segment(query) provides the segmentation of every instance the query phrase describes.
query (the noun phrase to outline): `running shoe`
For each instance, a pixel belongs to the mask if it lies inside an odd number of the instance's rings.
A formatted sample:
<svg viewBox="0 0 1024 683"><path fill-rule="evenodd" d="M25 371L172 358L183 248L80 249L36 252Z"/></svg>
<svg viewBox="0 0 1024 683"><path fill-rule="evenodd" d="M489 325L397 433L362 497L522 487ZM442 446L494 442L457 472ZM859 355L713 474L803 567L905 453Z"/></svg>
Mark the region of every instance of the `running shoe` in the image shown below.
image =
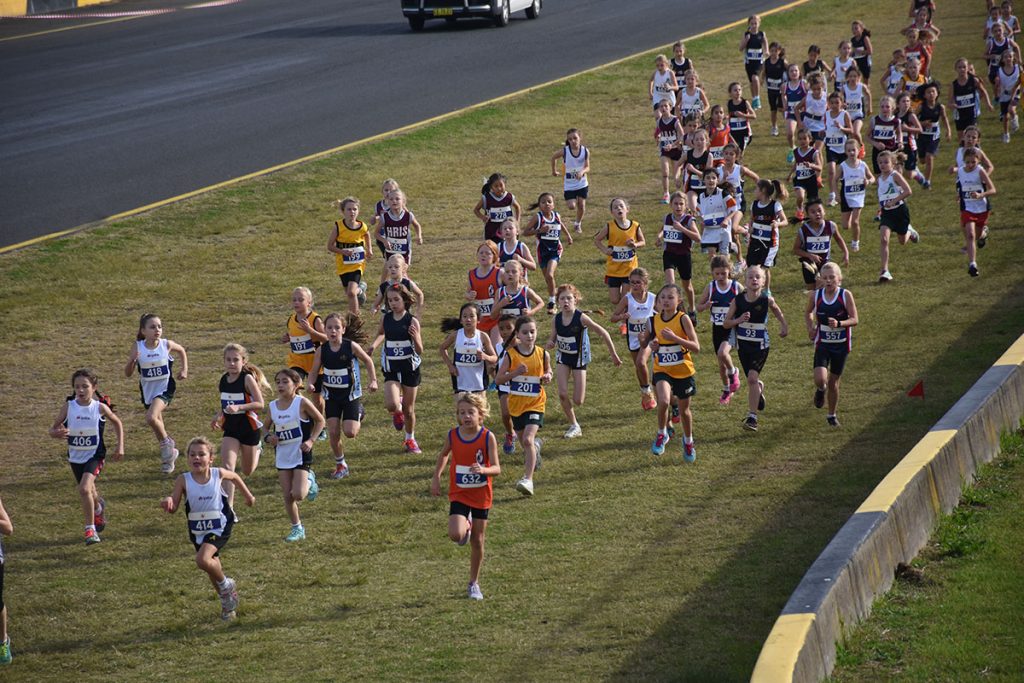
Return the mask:
<svg viewBox="0 0 1024 683"><path fill-rule="evenodd" d="M101 496L98 500L94 513L94 525L97 532L102 532L105 528L105 501Z"/></svg>
<svg viewBox="0 0 1024 683"><path fill-rule="evenodd" d="M0 643L0 665L6 665L12 663L12 653L10 637L9 637L2 643Z"/></svg>
<svg viewBox="0 0 1024 683"><path fill-rule="evenodd" d="M509 455L513 454L515 450L515 438L513 434L507 433L504 438L503 449L504 454Z"/></svg>
<svg viewBox="0 0 1024 683"><path fill-rule="evenodd" d="M663 194L661 201L661 203L666 204L668 204L670 200L670 196L667 192Z"/></svg>
<svg viewBox="0 0 1024 683"><path fill-rule="evenodd" d="M911 226L908 226L909 241L913 243L919 243L921 238L919 232Z"/></svg>
<svg viewBox="0 0 1024 683"><path fill-rule="evenodd" d="M656 407L657 403L653 391L641 392L641 406L643 411L648 411Z"/></svg>
<svg viewBox="0 0 1024 683"><path fill-rule="evenodd" d="M879 283L885 283L890 282L894 279L892 275L889 270L885 270L880 274L879 279Z"/></svg>
<svg viewBox="0 0 1024 683"><path fill-rule="evenodd" d="M787 156L787 163L791 164L793 163L795 158L794 154L794 150L791 148L788 153Z"/></svg>
<svg viewBox="0 0 1024 683"><path fill-rule="evenodd" d="M476 600L483 600L483 596L482 592L478 583L474 582L469 584L468 589L468 595L469 599Z"/></svg>
<svg viewBox="0 0 1024 683"><path fill-rule="evenodd" d="M624 322L619 325L619 329L620 335L624 335L623 336L627 335L627 326L625 322Z"/></svg>
<svg viewBox="0 0 1024 683"><path fill-rule="evenodd" d="M837 205L838 203L835 192L830 192L828 200L828 206L832 207Z"/></svg>
<svg viewBox="0 0 1024 683"><path fill-rule="evenodd" d="M574 424L567 429L563 435L564 438L569 439L581 437L583 435L581 427L579 424Z"/></svg>
<svg viewBox="0 0 1024 683"><path fill-rule="evenodd" d="M652 454L661 456L664 453L666 446L670 439L668 435L659 431L651 447Z"/></svg>
<svg viewBox="0 0 1024 683"><path fill-rule="evenodd" d="M161 472L165 474L173 473L176 461L179 456L179 451L175 447L175 443L172 439L168 438L165 442L161 444Z"/></svg>
<svg viewBox="0 0 1024 683"><path fill-rule="evenodd" d="M360 306L364 306L366 301L367 281L360 281L358 285L359 289L357 296L357 300Z"/></svg>
<svg viewBox="0 0 1024 683"><path fill-rule="evenodd" d="M516 490L523 494L525 496L529 497L534 495L534 488L532 480L523 478L516 483Z"/></svg>
<svg viewBox="0 0 1024 683"><path fill-rule="evenodd" d="M542 457L541 452L542 448L543 440L539 438L535 438L535 456L536 456L534 469L537 470L541 469L542 463Z"/></svg>
<svg viewBox="0 0 1024 683"><path fill-rule="evenodd" d="M360 402L358 413L358 422L362 423L366 415L366 411L364 405Z"/></svg>
<svg viewBox="0 0 1024 683"><path fill-rule="evenodd" d="M316 480L315 474L313 470L308 470L308 476L309 488L307 494L307 500L312 503L317 498L319 491L319 486Z"/></svg>
<svg viewBox="0 0 1024 683"><path fill-rule="evenodd" d="M762 380L758 380L759 389L760 391L758 401L758 411L764 411L766 406L766 401L765 397L764 384Z"/></svg>
<svg viewBox="0 0 1024 683"><path fill-rule="evenodd" d="M318 435L317 440L319 442L323 442L328 440L328 436L327 431L326 429L322 429Z"/></svg>
<svg viewBox="0 0 1024 683"><path fill-rule="evenodd" d="M976 241L977 248L983 248L986 246L989 233L988 226L984 226L982 230L981 234Z"/></svg>
<svg viewBox="0 0 1024 683"><path fill-rule="evenodd" d="M1007 132L1002 135L1002 142L1005 143L1009 143L1010 141L1010 136Z"/></svg>
<svg viewBox="0 0 1024 683"><path fill-rule="evenodd" d="M687 311L687 315L690 319L692 324L696 329L697 323L697 313L695 310Z"/></svg>
<svg viewBox="0 0 1024 683"><path fill-rule="evenodd" d="M732 393L736 393L740 388L740 375L738 371L736 371L730 376L729 391Z"/></svg>
<svg viewBox="0 0 1024 683"><path fill-rule="evenodd" d="M331 479L337 480L342 479L350 475L350 471L347 462L343 461L343 462L336 464L336 467L334 471L331 475Z"/></svg>
<svg viewBox="0 0 1024 683"><path fill-rule="evenodd" d="M853 252L859 252L860 250L860 244L859 240L852 240L850 243L850 250Z"/></svg>
<svg viewBox="0 0 1024 683"><path fill-rule="evenodd" d="M472 519L470 516L469 520L469 526L466 532L462 538L457 542L457 545L462 546L466 545L469 541L471 537L472 529Z"/></svg>
<svg viewBox="0 0 1024 683"><path fill-rule="evenodd" d="M546 307L546 312L550 315L555 314L556 305L554 301L548 300Z"/></svg>
<svg viewBox="0 0 1024 683"><path fill-rule="evenodd" d="M684 438L683 449L683 457L685 462L690 463L694 463L696 459L695 445L693 441L687 442Z"/></svg>
<svg viewBox="0 0 1024 683"><path fill-rule="evenodd" d="M671 410L671 422L674 424L678 424L681 420L679 409L677 405L672 405Z"/></svg>
<svg viewBox="0 0 1024 683"><path fill-rule="evenodd" d="M755 110L761 110L761 101L760 96L756 96L752 98L752 108Z"/></svg>
<svg viewBox="0 0 1024 683"><path fill-rule="evenodd" d="M676 431L674 427L672 427L671 422L667 428L668 437L667 441L675 437Z"/></svg>
<svg viewBox="0 0 1024 683"><path fill-rule="evenodd" d="M392 414L393 422L393 426L396 431L403 431L405 424L405 420L404 415L400 409Z"/></svg>
<svg viewBox="0 0 1024 683"><path fill-rule="evenodd" d="M100 543L101 539L99 535L95 530L91 529L86 529L84 537L86 545L90 545Z"/></svg>
<svg viewBox="0 0 1024 683"><path fill-rule="evenodd" d="M1019 118L1017 114L1013 114L1015 115L1011 119L1011 132L1017 132L1019 129Z"/></svg>
<svg viewBox="0 0 1024 683"><path fill-rule="evenodd" d="M728 389L724 389L721 396L720 395L719 404L725 406L730 404L732 393Z"/></svg>
<svg viewBox="0 0 1024 683"><path fill-rule="evenodd" d="M777 126L772 126L770 132L771 136L776 137L779 135L779 130Z"/></svg>
<svg viewBox="0 0 1024 683"><path fill-rule="evenodd" d="M816 388L814 392L813 399L813 404L815 408L820 409L824 406L825 399L826 393L824 389Z"/></svg>
<svg viewBox="0 0 1024 683"><path fill-rule="evenodd" d="M406 439L404 443L404 448L405 452L413 454L419 454L423 452L414 438L410 439Z"/></svg>
<svg viewBox="0 0 1024 683"><path fill-rule="evenodd" d="M932 182L929 180L925 179L921 184L923 189L930 190L932 187Z"/></svg>
<svg viewBox="0 0 1024 683"><path fill-rule="evenodd" d="M576 233L582 233L582 226L581 222L577 221L575 222L574 223L574 228Z"/></svg>
<svg viewBox="0 0 1024 683"><path fill-rule="evenodd" d="M231 577L225 577L225 588L217 590L219 595L222 607L222 612L232 612L238 607L238 596L236 582Z"/></svg>
<svg viewBox="0 0 1024 683"><path fill-rule="evenodd" d="M968 271L969 276L974 277L979 277L980 273L977 265L972 263L968 266Z"/></svg>
<svg viewBox="0 0 1024 683"><path fill-rule="evenodd" d="M743 423L744 428L750 431L758 431L758 418L753 415L748 415L745 419Z"/></svg>
<svg viewBox="0 0 1024 683"><path fill-rule="evenodd" d="M284 540L289 543L293 543L299 541L304 540L306 536L304 528L301 526L293 526L291 530Z"/></svg>
<svg viewBox="0 0 1024 683"><path fill-rule="evenodd" d="M840 424L836 416L832 415L833 416L827 416L826 419L827 424L831 427L836 428L840 426Z"/></svg>

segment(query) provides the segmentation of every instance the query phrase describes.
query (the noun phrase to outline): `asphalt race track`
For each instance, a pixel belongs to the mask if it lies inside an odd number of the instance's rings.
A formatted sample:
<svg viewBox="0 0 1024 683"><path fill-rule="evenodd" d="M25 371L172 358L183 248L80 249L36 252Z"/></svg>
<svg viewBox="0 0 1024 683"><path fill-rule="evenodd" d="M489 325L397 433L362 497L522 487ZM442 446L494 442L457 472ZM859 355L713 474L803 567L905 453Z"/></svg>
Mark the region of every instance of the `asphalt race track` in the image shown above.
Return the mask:
<svg viewBox="0 0 1024 683"><path fill-rule="evenodd" d="M3 20L0 28L0 247L70 228L460 108L671 42L785 2L776 0L546 0L539 20L529 21L517 12L508 28L496 29L484 21L430 22L422 33L411 33L396 0L246 0L223 6L189 9L182 0L131 0L84 10L84 14L171 8L175 12L83 27L85 20ZM68 25L76 29L28 36ZM641 94L646 87L646 75L636 86Z"/></svg>

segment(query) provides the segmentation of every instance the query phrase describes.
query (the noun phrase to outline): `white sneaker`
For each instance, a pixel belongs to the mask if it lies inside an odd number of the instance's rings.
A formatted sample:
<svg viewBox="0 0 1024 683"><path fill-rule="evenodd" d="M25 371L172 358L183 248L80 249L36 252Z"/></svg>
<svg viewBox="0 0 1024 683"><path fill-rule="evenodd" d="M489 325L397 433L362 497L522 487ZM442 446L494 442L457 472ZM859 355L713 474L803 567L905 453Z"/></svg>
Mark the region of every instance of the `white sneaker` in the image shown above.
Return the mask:
<svg viewBox="0 0 1024 683"><path fill-rule="evenodd" d="M516 490L528 497L534 495L534 488L532 480L523 478L516 483Z"/></svg>
<svg viewBox="0 0 1024 683"><path fill-rule="evenodd" d="M580 424L573 424L567 429L563 435L563 437L569 439L574 438L581 437L583 433Z"/></svg>
<svg viewBox="0 0 1024 683"><path fill-rule="evenodd" d="M1015 114L1011 119L1011 132L1017 132L1019 129L1019 117Z"/></svg>
<svg viewBox="0 0 1024 683"><path fill-rule="evenodd" d="M468 595L469 599L476 600L483 600L483 595L478 583L474 582L469 584L468 589Z"/></svg>
<svg viewBox="0 0 1024 683"><path fill-rule="evenodd" d="M174 470L176 461L179 456L179 451L175 448L175 444L173 440L169 440L166 444L161 444L161 472L165 474L171 474Z"/></svg>
<svg viewBox="0 0 1024 683"><path fill-rule="evenodd" d="M238 607L238 597L236 583L231 577L225 577L225 585L224 589L218 591L220 597L222 608L222 612L232 612Z"/></svg>
<svg viewBox="0 0 1024 683"><path fill-rule="evenodd" d="M893 277L889 270L885 270L880 274L879 278L879 282L882 283L893 281Z"/></svg>
<svg viewBox="0 0 1024 683"><path fill-rule="evenodd" d="M779 134L779 130L777 126L772 126L771 129L771 136L777 137Z"/></svg>
<svg viewBox="0 0 1024 683"><path fill-rule="evenodd" d="M543 440L539 438L535 438L535 447L536 455L535 470L540 470L542 463L541 449L542 449Z"/></svg>
<svg viewBox="0 0 1024 683"><path fill-rule="evenodd" d="M909 240L914 243L918 243L920 240L920 234L912 226L908 226Z"/></svg>
<svg viewBox="0 0 1024 683"><path fill-rule="evenodd" d="M860 248L860 246L859 241L854 240L850 242L850 248L852 252L859 252Z"/></svg>
<svg viewBox="0 0 1024 683"><path fill-rule="evenodd" d="M836 197L836 193L834 192L830 192L828 202L828 206L836 206L838 203Z"/></svg>

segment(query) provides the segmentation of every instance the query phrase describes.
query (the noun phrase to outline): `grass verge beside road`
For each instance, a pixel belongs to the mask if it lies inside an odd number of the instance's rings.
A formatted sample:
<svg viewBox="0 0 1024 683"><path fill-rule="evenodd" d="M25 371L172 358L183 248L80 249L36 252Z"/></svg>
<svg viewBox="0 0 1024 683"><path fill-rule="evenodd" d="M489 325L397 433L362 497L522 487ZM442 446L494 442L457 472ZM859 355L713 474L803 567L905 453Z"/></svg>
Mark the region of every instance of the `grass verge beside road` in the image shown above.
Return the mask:
<svg viewBox="0 0 1024 683"><path fill-rule="evenodd" d="M482 577L483 605L464 599L468 554L445 539L446 504L427 495L434 456L453 421L447 372L436 357L439 318L457 314L481 229L470 213L485 175L501 169L523 205L560 185L547 164L569 127L580 127L594 155L592 202L584 239L567 250L558 276L583 290L586 307L607 307L601 257L588 239L606 219L611 196L626 196L651 241L663 215L646 87L653 54L411 132L1 259L0 372L1 493L17 529L8 546L6 593L16 658L11 680L195 677L203 664L219 680L308 678L385 679L746 679L775 618L807 566L881 477L1024 328L1024 293L1017 256L1024 251L1017 145L1000 146L991 115L985 116L985 147L997 166L993 235L981 256L982 278L966 277L952 182L938 173L932 192L916 191L910 206L923 243L894 249L894 284L878 287L876 229L867 216L862 249L845 273L863 318L844 378L840 430L830 430L810 404L812 348L802 331L803 288L787 228L772 288L793 328L788 340L776 335L765 375L770 403L757 435L741 431L742 405L717 406L718 382L706 318L701 322L695 414L699 461L684 467L675 441L661 460L649 455L654 416L642 413L631 369L612 369L603 348L596 347L587 404L578 411L585 437L563 443L565 425L554 395L548 402L545 457L534 500L523 500L512 489L522 457L503 458ZM191 369L166 417L179 443L208 430L226 341L249 346L253 361L272 373L285 362L281 334L293 286L310 286L322 314L339 307L343 298L325 245L337 196L359 195L366 217L384 177L397 176L426 232L411 273L426 293L424 383L418 408L423 456L406 456L377 395L368 400L364 433L347 445L353 476L324 486L319 500L302 506L309 539L295 548L281 543L287 529L270 453L249 481L258 498L223 555L242 596L238 622L223 626L208 585L192 563L183 520L163 515L156 504L171 484L158 473L157 450L136 399L138 385L119 376L141 312L160 314L166 335L189 348ZM110 526L98 548L82 545L78 504L61 446L44 437L75 367L95 366L128 429L128 460L107 465L101 486L110 507ZM813 41L831 51L858 17L872 27L879 72L904 20L905 4L878 0L858 4L820 0L765 21L770 40L783 40L795 62ZM727 82L742 78L735 30L687 44L715 102L724 102ZM977 7L943 7L935 72L948 85L955 57L981 53ZM747 163L764 177L785 176L785 148L759 119ZM651 247L640 258L660 282L660 255ZM331 459L322 444L316 448L318 473L329 469ZM918 379L925 380L925 400L904 397ZM706 284L706 268L698 256L694 285ZM942 165L952 157L952 144L943 141Z"/></svg>

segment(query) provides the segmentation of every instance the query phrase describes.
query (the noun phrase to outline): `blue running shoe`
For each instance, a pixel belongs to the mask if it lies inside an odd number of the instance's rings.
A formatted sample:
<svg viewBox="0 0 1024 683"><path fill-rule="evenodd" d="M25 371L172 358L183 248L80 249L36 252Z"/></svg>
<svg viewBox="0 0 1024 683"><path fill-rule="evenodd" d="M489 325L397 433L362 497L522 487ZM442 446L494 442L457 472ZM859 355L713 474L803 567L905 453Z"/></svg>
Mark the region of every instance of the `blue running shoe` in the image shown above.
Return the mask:
<svg viewBox="0 0 1024 683"><path fill-rule="evenodd" d="M308 473L309 487L307 495L307 501L314 502L319 492L319 488L315 474L311 469Z"/></svg>
<svg viewBox="0 0 1024 683"><path fill-rule="evenodd" d="M670 439L668 435L659 431L651 447L652 454L661 456L664 452L667 444Z"/></svg>

